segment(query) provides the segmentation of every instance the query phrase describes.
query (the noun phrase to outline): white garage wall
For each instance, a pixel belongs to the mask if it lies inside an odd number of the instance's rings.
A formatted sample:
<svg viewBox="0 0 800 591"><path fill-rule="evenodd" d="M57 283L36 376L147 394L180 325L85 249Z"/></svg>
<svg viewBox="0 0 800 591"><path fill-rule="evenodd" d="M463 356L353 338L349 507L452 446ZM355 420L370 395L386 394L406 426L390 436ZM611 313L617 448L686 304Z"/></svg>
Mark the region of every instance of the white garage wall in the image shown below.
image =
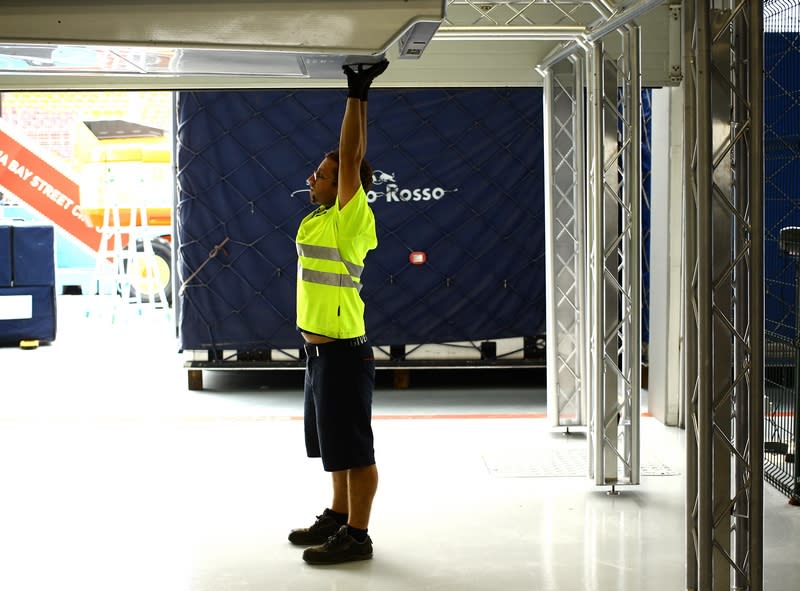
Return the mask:
<svg viewBox="0 0 800 591"><path fill-rule="evenodd" d="M651 230L650 269L650 324L648 406L650 413L667 425L678 425L683 421L682 414L681 314L682 299L681 294L681 259L683 236L682 189L683 183L683 99L682 88L663 88L652 91L652 135L651 139L652 159L651 220L668 220L668 223L653 223Z"/></svg>

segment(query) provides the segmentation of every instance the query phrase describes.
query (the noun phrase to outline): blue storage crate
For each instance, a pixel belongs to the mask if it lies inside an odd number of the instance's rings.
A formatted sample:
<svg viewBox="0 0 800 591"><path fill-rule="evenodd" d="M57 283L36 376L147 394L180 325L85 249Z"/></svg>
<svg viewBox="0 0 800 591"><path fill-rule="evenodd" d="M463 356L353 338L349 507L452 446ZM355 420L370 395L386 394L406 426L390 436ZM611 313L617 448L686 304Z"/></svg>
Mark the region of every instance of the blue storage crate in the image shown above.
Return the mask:
<svg viewBox="0 0 800 591"><path fill-rule="evenodd" d="M0 287L0 345L17 345L24 340L35 340L49 342L54 341L56 336L56 301L53 285L45 286Z"/></svg>
<svg viewBox="0 0 800 591"><path fill-rule="evenodd" d="M12 226L13 286L55 286L55 268L54 229L52 225L46 225L30 223L16 223Z"/></svg>
<svg viewBox="0 0 800 591"><path fill-rule="evenodd" d="M12 233L11 226L0 223L0 287L10 287L12 284L12 272L11 237Z"/></svg>

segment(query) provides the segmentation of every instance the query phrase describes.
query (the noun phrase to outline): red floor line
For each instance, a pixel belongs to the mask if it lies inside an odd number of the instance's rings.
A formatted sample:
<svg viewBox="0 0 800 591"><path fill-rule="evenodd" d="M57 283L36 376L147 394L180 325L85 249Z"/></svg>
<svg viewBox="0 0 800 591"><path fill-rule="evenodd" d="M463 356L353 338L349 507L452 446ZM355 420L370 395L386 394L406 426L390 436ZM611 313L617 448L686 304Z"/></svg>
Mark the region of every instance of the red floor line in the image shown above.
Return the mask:
<svg viewBox="0 0 800 591"><path fill-rule="evenodd" d="M373 420L431 420L454 419L542 419L547 418L547 413L449 413L445 414L400 414L394 415L390 414L378 415L373 415ZM290 416L290 420L303 420L303 416ZM647 417L653 416L648 412L645 412L640 416Z"/></svg>
<svg viewBox="0 0 800 591"><path fill-rule="evenodd" d="M301 415L250 415L238 416L214 415L212 416L184 416L144 417L134 416L90 417L88 421L97 421L107 423L123 423L136 424L144 422L156 422L205 423L245 421L274 421L278 420L301 421L305 418ZM547 419L547 413L446 413L444 414L387 414L375 415L371 418L378 420L435 420L454 419L458 420L479 419ZM55 423L78 423L87 421L85 417L51 416L49 417L0 417L0 424ZM651 417L650 413L644 412L642 417Z"/></svg>
<svg viewBox="0 0 800 591"><path fill-rule="evenodd" d="M519 418L530 419L539 419L546 418L546 413L450 413L445 414L424 414L416 415L412 414L398 415L374 415L372 419L383 420L412 420L419 419L423 420L430 419L515 419Z"/></svg>
<svg viewBox="0 0 800 591"><path fill-rule="evenodd" d="M546 413L463 413L461 414L451 413L445 414L396 414L373 415L373 420L428 420L451 419L536 419L541 419L547 417ZM303 420L303 416L290 416L290 420Z"/></svg>

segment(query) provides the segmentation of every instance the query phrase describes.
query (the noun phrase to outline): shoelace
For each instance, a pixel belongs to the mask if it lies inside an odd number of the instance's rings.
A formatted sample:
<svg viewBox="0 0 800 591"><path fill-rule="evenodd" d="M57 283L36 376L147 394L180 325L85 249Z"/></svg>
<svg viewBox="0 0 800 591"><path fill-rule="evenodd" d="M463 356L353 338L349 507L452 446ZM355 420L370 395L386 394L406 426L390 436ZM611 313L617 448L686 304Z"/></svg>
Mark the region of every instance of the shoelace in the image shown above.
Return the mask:
<svg viewBox="0 0 800 591"><path fill-rule="evenodd" d="M348 533L347 529L344 525L338 529L335 533L328 537L327 541L325 542L325 546L330 546L336 543L339 538L345 537Z"/></svg>
<svg viewBox="0 0 800 591"><path fill-rule="evenodd" d="M307 529L311 529L319 525L320 525L321 520L327 516L323 514L324 515L318 515L317 514L315 523L309 528Z"/></svg>

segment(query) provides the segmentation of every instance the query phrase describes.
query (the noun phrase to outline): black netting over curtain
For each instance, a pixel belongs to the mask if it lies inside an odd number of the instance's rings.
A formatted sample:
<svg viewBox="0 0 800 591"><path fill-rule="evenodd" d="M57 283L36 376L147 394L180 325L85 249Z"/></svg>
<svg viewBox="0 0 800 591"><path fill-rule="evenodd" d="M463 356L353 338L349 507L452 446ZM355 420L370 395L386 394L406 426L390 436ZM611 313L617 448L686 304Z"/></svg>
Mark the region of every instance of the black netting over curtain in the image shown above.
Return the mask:
<svg viewBox="0 0 800 591"><path fill-rule="evenodd" d="M375 89L370 93L368 159L376 172L369 196L377 221L379 248L368 255L363 281L368 335L375 345L431 343L527 336L545 332L544 204L542 112L542 89L525 88L394 90ZM180 338L183 349L293 348L300 343L294 324L296 257L293 241L300 219L312 209L304 183L326 152L336 146L346 93L336 90L242 92L181 92L178 99L178 273L184 284L181 297ZM424 253L424 264L412 264L412 253Z"/></svg>
<svg viewBox="0 0 800 591"><path fill-rule="evenodd" d="M797 442L800 435L800 349L800 322L797 315L800 302L800 196L800 0L774 0L764 4L764 150L765 252L764 261L766 352L765 382L764 471L766 479L800 503L800 462L797 455Z"/></svg>

